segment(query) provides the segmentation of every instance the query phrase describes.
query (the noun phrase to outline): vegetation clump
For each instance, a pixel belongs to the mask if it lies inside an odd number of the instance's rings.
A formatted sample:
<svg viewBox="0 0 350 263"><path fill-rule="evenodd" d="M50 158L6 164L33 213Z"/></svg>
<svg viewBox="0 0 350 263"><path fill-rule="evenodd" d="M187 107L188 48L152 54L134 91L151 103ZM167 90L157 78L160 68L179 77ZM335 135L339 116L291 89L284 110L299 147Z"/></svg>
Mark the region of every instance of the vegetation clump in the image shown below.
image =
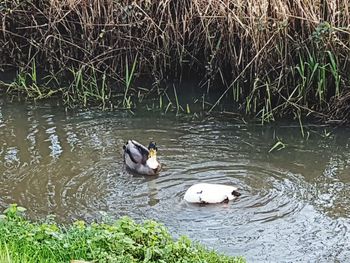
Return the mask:
<svg viewBox="0 0 350 263"><path fill-rule="evenodd" d="M146 221L142 224L138 224L129 218L124 217L112 223L97 223L87 224L81 220L67 227L59 225L49 218L43 223L34 223L27 220L21 214L25 209L12 204L0 218L0 262L8 263L53 262L69 262L75 260L82 260L90 262L214 262L234 262L238 263L245 262L242 258L224 256L209 250L198 244L194 244L187 237L182 237L175 242L165 228L165 227L153 221Z"/></svg>
<svg viewBox="0 0 350 263"><path fill-rule="evenodd" d="M203 81L198 89L203 95L203 100L220 87L220 94L212 104L206 104L206 110L210 112L218 108L224 100L229 102L231 111L236 106L246 114L259 117L263 121L273 120L278 116L292 115L298 117L305 113L333 120L347 121L346 106L339 110L334 110L340 105L344 105L343 97L349 97L350 89L349 67L350 33L349 26L350 14L348 0L312 1L267 0L230 1L214 0L157 1L137 0L117 1L113 0L83 1L32 0L14 1L5 0L0 3L0 63L3 69L13 67L24 73L21 79L7 89L11 90L19 88L37 98L43 98L59 92L68 105L79 104L86 105L93 101L105 107L112 105L116 107L131 108L135 106L135 99L139 99L142 94L157 94L159 100L170 99L165 89L158 88L163 80L191 78L196 75ZM46 85L39 85L33 73L36 66L49 73L51 82L55 83L56 89L48 89ZM137 78L147 77L153 80L154 86L137 88L132 85L133 75ZM68 78L59 75L63 72L70 77L67 85L60 80ZM31 77L23 82L23 76L29 73ZM107 79L118 85L106 85ZM167 105L163 100L160 104Z"/></svg>

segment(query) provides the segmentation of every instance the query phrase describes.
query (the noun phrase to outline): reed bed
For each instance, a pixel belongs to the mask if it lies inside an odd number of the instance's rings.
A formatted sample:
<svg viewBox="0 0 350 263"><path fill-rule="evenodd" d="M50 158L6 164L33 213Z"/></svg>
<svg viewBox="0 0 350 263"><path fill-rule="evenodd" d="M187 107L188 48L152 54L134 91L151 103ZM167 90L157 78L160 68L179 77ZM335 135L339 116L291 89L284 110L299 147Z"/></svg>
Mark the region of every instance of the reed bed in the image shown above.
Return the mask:
<svg viewBox="0 0 350 263"><path fill-rule="evenodd" d="M163 1L140 0L129 1L107 0L31 0L17 1L1 0L0 5L0 16L2 25L0 29L0 62L3 69L14 67L28 74L32 72L33 65L59 79L59 72L76 80L77 72L81 72L82 79L88 79L95 74L98 80L95 85L101 91L86 92L85 86L57 84L65 98L81 102L97 98L105 104L112 103L128 108L132 107L132 97L140 92L133 89L130 80L131 68L134 75L133 79L148 77L158 86L165 80L179 80L199 76L202 81L198 89L209 95L213 89L220 89L221 95L206 111L212 112L225 100L229 100L247 114L257 116L263 121L273 120L278 116L293 115L299 117L305 113L324 118L330 121L347 121L347 107L349 95L350 14L348 0L313 1L265 0L206 0ZM120 89L112 90L109 85L101 84L102 76L119 84ZM160 97L161 89L148 86L145 92L156 91ZM114 93L121 94L117 99L109 95Z"/></svg>

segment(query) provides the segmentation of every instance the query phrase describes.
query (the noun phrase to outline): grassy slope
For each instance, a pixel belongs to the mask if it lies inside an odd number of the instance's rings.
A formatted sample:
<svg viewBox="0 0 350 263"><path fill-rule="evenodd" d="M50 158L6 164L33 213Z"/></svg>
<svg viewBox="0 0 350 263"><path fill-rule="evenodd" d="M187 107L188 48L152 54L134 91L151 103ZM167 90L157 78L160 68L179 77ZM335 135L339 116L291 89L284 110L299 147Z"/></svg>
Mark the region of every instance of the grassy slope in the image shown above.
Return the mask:
<svg viewBox="0 0 350 263"><path fill-rule="evenodd" d="M52 220L42 223L32 223L19 214L22 208L12 205L6 211L0 221L0 262L9 263L50 262L68 262L72 260L85 260L95 262L214 262L233 262L240 263L245 262L243 258L223 256L209 250L200 245L192 243L189 239L183 237L175 242L163 226L153 221L146 221L142 224L137 224L129 218L122 218L112 223L94 223L89 225L79 221L68 227L59 226Z"/></svg>

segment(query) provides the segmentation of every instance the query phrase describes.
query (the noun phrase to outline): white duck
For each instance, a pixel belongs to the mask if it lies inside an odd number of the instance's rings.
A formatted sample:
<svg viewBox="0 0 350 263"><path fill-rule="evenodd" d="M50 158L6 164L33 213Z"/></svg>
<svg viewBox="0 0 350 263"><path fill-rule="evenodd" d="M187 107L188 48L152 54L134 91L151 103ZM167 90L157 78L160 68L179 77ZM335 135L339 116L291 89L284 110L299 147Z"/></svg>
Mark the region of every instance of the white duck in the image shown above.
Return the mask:
<svg viewBox="0 0 350 263"><path fill-rule="evenodd" d="M237 190L239 189L233 186L217 184L202 183L198 183L190 187L186 192L184 198L187 202L192 203L208 204L219 203L226 203L236 198L241 195Z"/></svg>
<svg viewBox="0 0 350 263"><path fill-rule="evenodd" d="M157 148L155 142L150 142L148 148L137 142L133 140L129 140L123 147L124 151L124 160L127 167L132 171L140 174L151 175L155 175L159 173L161 166L156 158Z"/></svg>

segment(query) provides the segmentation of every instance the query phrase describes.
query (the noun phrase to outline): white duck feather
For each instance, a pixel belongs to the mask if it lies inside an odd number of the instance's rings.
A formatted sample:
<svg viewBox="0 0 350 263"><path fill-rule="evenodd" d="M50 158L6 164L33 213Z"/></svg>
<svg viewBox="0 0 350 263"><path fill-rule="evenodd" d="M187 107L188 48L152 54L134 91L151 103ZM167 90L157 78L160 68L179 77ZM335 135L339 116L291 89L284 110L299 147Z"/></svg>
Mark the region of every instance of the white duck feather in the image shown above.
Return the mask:
<svg viewBox="0 0 350 263"><path fill-rule="evenodd" d="M186 192L184 198L187 202L192 203L210 204L227 202L236 198L241 194L237 192L238 188L234 186L218 184L199 183L190 187Z"/></svg>

